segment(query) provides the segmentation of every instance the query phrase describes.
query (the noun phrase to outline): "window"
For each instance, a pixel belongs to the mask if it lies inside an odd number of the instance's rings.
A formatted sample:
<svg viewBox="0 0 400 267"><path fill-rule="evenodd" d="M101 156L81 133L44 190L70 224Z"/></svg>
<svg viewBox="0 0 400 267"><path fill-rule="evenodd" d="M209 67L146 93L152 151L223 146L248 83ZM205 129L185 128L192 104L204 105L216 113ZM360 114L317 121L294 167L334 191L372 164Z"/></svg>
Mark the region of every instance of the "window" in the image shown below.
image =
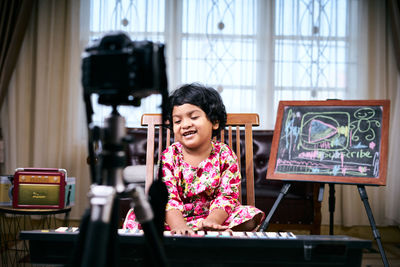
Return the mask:
<svg viewBox="0 0 400 267"><path fill-rule="evenodd" d="M348 84L349 74L350 58L355 58L350 53L349 23L350 19L350 0L276 0L272 1L254 0L211 1L207 0L155 0L145 1L123 0L91 0L90 31L90 38L94 39L111 30L122 30L128 33L132 40L151 40L165 43L169 89L173 89L184 83L200 82L215 88L220 92L228 112L255 112L260 114L263 128L272 129L274 125L277 106L280 100L323 100L329 98L346 99L350 97ZM161 102L160 96L154 95L142 100L140 108L120 107L120 111L127 120L127 126L136 127L140 125L140 115L145 112L160 112L159 106ZM96 116L94 120L100 123L105 115L111 111L108 107L95 105Z"/></svg>
<svg viewBox="0 0 400 267"><path fill-rule="evenodd" d="M276 2L275 16L276 20L274 41L275 53L274 71L275 75L274 81L275 105L282 99L294 100L327 99L346 99L346 77L348 62L346 54L349 46L347 32L348 13L346 0L332 1L285 1L281 0Z"/></svg>

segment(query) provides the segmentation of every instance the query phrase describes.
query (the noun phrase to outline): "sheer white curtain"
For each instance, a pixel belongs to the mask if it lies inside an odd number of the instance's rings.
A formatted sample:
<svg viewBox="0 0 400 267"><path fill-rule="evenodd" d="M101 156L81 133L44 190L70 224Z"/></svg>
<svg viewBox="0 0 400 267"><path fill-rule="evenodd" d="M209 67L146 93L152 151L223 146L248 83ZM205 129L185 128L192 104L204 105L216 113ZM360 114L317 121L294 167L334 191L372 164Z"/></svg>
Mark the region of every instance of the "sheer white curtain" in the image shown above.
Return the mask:
<svg viewBox="0 0 400 267"><path fill-rule="evenodd" d="M392 105L391 114L392 118L391 122L390 139L390 146L388 168L389 168L387 182L386 191L384 191L385 207L385 221L390 224L400 225L400 207L399 203L400 181L400 167L399 163L400 155L400 141L398 135L398 129L400 129L400 108L400 77L399 72L393 73L392 71L392 81L389 86L390 90L390 97ZM395 59L394 55L390 53L388 58Z"/></svg>
<svg viewBox="0 0 400 267"><path fill-rule="evenodd" d="M63 168L67 170L68 176L77 178L76 206L72 209L71 218L80 218L87 202L86 196L90 179L86 162L87 148L87 135L80 82L80 55L82 51L79 39L80 20L79 16L80 4L78 0L53 1L49 0L40 0L34 9L19 57L17 65L11 80L6 100L1 112L1 117L5 142L5 168L7 173L12 174L17 167Z"/></svg>
<svg viewBox="0 0 400 267"><path fill-rule="evenodd" d="M388 161L387 185L380 187L366 186L370 204L377 225L400 225L400 209L398 193L400 189L400 168L398 161L400 154L400 142L397 134L399 127L399 86L400 82L393 52L393 46L391 42L391 33L388 27L387 13L385 1L371 0L367 1L359 1L357 9L357 20L353 21L358 26L353 29L358 33L356 45L352 51L356 51L358 60L351 72L356 75L356 79L350 83L355 86L354 99L391 99L389 150ZM336 190L336 201L335 224L347 226L358 225L370 225L356 186L344 185L337 185ZM323 216L322 223L327 224L329 220L328 201L328 196L326 192L323 204Z"/></svg>

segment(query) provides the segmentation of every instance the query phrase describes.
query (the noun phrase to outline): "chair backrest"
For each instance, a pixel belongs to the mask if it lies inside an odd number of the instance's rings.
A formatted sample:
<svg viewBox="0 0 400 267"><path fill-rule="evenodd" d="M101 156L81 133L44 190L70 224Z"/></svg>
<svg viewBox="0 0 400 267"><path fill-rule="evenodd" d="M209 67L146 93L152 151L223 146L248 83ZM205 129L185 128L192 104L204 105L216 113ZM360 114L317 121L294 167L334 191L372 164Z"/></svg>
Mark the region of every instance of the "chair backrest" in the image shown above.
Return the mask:
<svg viewBox="0 0 400 267"><path fill-rule="evenodd" d="M242 179L245 178L246 184L246 204L249 205L255 206L254 179L253 154L253 140L252 127L259 125L259 118L258 114L252 113L229 113L227 116L227 122L225 130L222 130L218 139L222 142L227 143L235 152L239 161L239 168L241 164L240 160L241 156L242 145L240 141L241 131L244 131L244 143L245 147L243 151L245 152L245 171L241 173ZM154 180L154 161L156 129L159 128L158 133L158 160L164 148L162 144L169 146L171 141L171 133L170 129L166 129L166 135L164 143L161 125L162 119L160 114L143 114L141 120L141 126L147 126L147 141L146 164L146 172L145 189L147 193L151 184ZM240 190L240 200L242 203L241 194L241 187Z"/></svg>

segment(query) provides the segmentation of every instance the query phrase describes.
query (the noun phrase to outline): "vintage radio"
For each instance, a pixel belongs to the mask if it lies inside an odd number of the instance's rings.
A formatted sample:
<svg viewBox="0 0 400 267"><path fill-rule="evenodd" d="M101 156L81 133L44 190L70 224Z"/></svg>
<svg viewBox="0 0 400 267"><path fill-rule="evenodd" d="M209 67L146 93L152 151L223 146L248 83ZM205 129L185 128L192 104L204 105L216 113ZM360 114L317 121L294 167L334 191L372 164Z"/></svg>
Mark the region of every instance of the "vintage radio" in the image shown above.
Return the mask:
<svg viewBox="0 0 400 267"><path fill-rule="evenodd" d="M67 176L67 172L63 169L41 168L17 168L14 177L13 202L13 208L40 208L48 209L65 208L65 192Z"/></svg>

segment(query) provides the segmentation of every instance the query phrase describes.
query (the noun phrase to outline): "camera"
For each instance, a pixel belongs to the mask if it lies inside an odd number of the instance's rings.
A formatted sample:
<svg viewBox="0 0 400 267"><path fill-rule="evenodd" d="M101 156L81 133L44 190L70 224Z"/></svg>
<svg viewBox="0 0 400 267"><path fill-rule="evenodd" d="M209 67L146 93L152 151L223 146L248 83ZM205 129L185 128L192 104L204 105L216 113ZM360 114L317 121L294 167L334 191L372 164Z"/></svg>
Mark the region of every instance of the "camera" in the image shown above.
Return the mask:
<svg viewBox="0 0 400 267"><path fill-rule="evenodd" d="M152 94L162 94L167 93L167 86L166 67L164 55L165 45L148 41L131 41L129 37L123 32L117 32L105 35L90 46L86 48L82 58L82 83L85 95L90 95L94 93L99 95L98 104L110 105L114 106L119 105L140 105L140 99L148 96Z"/></svg>

